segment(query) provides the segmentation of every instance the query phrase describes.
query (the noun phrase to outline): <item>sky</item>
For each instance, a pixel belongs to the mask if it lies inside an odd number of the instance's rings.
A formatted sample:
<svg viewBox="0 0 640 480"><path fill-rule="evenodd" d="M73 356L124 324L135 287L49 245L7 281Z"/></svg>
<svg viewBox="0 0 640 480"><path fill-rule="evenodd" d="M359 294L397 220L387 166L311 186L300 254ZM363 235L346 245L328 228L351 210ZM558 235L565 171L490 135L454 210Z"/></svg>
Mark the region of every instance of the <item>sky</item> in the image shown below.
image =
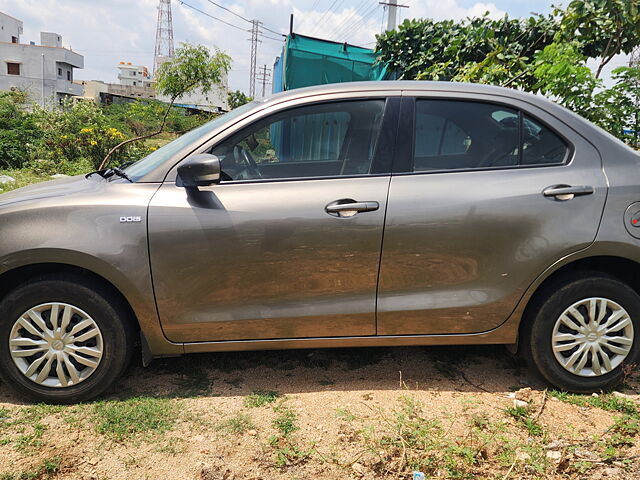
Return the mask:
<svg viewBox="0 0 640 480"><path fill-rule="evenodd" d="M250 65L250 23L242 18L260 20L265 26L258 49L257 64L271 68L282 47L282 41L277 33L288 33L290 14L294 13L294 32L369 47L375 45L375 34L381 33L384 20L384 7L375 0L234 0L172 0L174 39L176 47L183 41L222 50L232 57L233 63L229 78L229 89L248 92ZM57 32L63 36L63 45L84 55L85 69L75 71L75 79L117 82L117 64L121 61L152 67L155 41L158 0L0 0L0 11L24 21L24 32L20 42L39 41L41 31ZM400 2L409 7L400 9L400 22L406 18L460 19L489 12L492 17L500 17L507 13L511 17L527 16L532 12L545 14L562 1L544 0L500 0L488 1L460 0L405 0ZM623 59L614 59L612 67L624 63ZM206 16L194 9L200 10L227 23Z"/></svg>

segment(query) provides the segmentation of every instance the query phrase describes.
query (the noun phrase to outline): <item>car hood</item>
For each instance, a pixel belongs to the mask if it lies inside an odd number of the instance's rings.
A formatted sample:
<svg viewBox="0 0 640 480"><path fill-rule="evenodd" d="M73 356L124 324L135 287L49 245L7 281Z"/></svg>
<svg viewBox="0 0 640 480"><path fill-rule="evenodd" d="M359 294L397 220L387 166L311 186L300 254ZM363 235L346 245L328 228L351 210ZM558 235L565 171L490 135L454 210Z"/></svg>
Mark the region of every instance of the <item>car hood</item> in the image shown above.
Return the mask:
<svg viewBox="0 0 640 480"><path fill-rule="evenodd" d="M91 177L87 178L83 175L66 177L27 186L0 195L0 207L13 204L20 202L26 202L68 196L80 193L96 191L106 182L98 176L95 180Z"/></svg>

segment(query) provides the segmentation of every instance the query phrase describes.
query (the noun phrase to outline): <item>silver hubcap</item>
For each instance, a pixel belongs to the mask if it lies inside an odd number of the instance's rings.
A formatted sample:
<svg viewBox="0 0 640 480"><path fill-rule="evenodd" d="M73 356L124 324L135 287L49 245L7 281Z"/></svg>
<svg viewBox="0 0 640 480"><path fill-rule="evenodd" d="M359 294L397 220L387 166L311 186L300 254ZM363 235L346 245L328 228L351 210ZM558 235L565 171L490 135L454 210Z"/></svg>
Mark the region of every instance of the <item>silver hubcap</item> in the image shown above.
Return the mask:
<svg viewBox="0 0 640 480"><path fill-rule="evenodd" d="M562 313L555 324L552 336L552 347L556 359L566 370L576 375L590 377L604 375L617 367L625 360L631 349L634 337L633 325L630 317L623 307L609 299L595 297L582 300L573 304Z"/></svg>
<svg viewBox="0 0 640 480"><path fill-rule="evenodd" d="M35 383L49 387L66 387L75 385L87 379L97 369L103 354L103 341L101 333L95 321L82 310L69 304L52 302L36 306L21 315L14 324L10 334L9 343L10 353L15 364L24 375Z"/></svg>

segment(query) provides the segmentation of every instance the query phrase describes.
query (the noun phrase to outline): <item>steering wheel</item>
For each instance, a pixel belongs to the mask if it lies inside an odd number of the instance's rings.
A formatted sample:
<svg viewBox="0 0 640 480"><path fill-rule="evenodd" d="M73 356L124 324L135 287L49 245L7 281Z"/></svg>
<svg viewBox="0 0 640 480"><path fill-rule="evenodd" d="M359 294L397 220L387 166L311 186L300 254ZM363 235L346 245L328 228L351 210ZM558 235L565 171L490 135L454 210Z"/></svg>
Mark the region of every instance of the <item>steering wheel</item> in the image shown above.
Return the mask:
<svg viewBox="0 0 640 480"><path fill-rule="evenodd" d="M241 160L254 178L263 178L258 168L257 164L249 152L241 146L237 145L234 149L234 156L236 159L236 161Z"/></svg>

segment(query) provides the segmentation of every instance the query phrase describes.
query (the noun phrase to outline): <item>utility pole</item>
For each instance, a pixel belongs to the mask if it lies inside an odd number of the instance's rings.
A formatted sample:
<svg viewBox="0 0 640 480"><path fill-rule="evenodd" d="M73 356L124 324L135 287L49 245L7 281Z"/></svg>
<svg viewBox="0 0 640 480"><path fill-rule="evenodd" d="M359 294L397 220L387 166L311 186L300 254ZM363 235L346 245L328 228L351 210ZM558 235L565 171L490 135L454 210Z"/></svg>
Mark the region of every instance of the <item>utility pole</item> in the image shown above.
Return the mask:
<svg viewBox="0 0 640 480"><path fill-rule="evenodd" d="M172 18L171 5L171 0L159 0L156 35L153 72L154 76L160 65L166 60L174 56L174 44Z"/></svg>
<svg viewBox="0 0 640 480"><path fill-rule="evenodd" d="M265 96L266 86L271 75L271 71L267 69L266 63L260 70L261 70L259 73L258 80L260 80L262 84L262 97L264 97Z"/></svg>
<svg viewBox="0 0 640 480"><path fill-rule="evenodd" d="M397 16L398 8L408 8L408 5L402 5L394 1L389 1L387 2L379 2L379 4L386 6L387 10L387 26L386 30L395 30L397 23Z"/></svg>
<svg viewBox="0 0 640 480"><path fill-rule="evenodd" d="M260 28L261 22L258 20L251 20L252 25L251 32L251 39L250 37L251 45L250 74L250 96L255 98L255 91L257 75L257 71L256 67L258 43L262 42L257 38L260 32Z"/></svg>

